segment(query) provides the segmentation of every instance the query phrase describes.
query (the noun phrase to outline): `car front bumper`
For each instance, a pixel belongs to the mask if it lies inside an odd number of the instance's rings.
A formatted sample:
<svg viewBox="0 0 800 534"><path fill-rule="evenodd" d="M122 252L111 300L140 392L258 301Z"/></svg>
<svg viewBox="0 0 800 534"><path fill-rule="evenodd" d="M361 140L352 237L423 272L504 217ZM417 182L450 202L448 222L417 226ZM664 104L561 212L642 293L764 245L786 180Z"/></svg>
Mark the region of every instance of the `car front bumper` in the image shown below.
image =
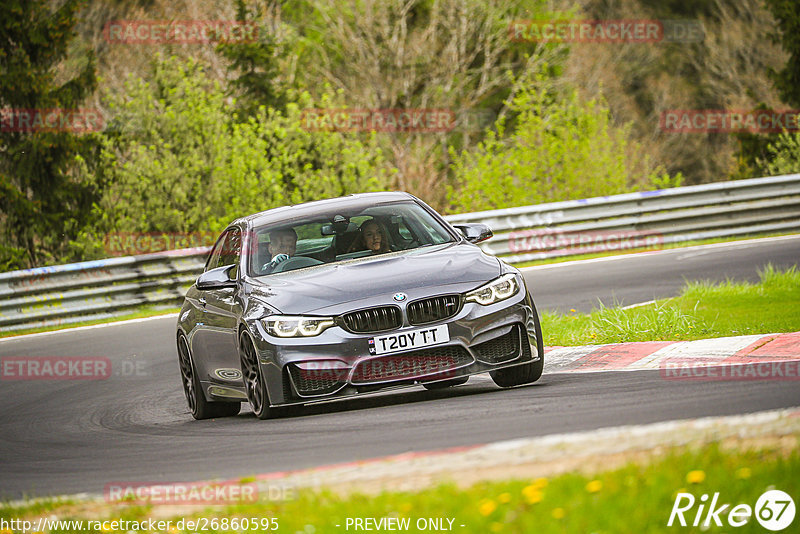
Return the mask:
<svg viewBox="0 0 800 534"><path fill-rule="evenodd" d="M533 307L524 283L521 291L510 299L486 306L471 302L465 303L456 315L449 319L424 325L431 328L446 324L450 338L446 343L382 355L371 354L369 340L379 334L354 334L339 326L329 328L318 336L302 338L277 338L268 334L259 320L250 324L263 375L267 383L271 406L298 404L335 399L396 387L406 387L421 383L453 379L535 361L542 356L538 354ZM405 324L391 334L419 330L420 326Z"/></svg>

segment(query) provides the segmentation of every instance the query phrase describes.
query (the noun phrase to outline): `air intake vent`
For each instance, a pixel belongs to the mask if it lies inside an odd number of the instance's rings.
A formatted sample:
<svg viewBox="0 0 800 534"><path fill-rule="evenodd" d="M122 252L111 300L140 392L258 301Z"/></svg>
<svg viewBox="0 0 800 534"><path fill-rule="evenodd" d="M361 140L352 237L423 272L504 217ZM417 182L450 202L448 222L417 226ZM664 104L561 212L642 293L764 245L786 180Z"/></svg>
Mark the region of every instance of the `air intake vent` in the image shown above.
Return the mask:
<svg viewBox="0 0 800 534"><path fill-rule="evenodd" d="M332 369L307 370L301 369L290 363L288 367L292 382L298 394L305 397L332 393L344 385L346 378L340 370Z"/></svg>
<svg viewBox="0 0 800 534"><path fill-rule="evenodd" d="M395 306L383 306L356 311L345 314L341 316L341 322L345 329L354 333L374 333L399 328L402 324L402 316L399 308Z"/></svg>
<svg viewBox="0 0 800 534"><path fill-rule="evenodd" d="M482 343L472 347L476 353L479 360L489 363L499 363L517 358L520 353L520 335L521 325L515 324L509 332L492 340ZM528 343L526 338L525 344Z"/></svg>
<svg viewBox="0 0 800 534"><path fill-rule="evenodd" d="M408 318L411 324L418 325L444 320L456 315L461 307L461 300L460 295L443 295L414 301L408 304L407 309Z"/></svg>

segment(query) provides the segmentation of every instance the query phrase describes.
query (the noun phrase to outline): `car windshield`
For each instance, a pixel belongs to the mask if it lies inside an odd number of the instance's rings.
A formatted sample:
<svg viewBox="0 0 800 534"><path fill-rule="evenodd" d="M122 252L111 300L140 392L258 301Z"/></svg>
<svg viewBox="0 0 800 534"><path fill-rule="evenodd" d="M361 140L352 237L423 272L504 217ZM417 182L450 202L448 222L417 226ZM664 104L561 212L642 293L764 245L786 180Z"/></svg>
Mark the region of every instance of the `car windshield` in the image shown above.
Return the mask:
<svg viewBox="0 0 800 534"><path fill-rule="evenodd" d="M420 205L412 201L406 201L349 210L333 207L304 218L296 218L254 228L254 253L251 257L251 272L256 276L269 275L324 264L352 260L450 242L455 240L442 224Z"/></svg>

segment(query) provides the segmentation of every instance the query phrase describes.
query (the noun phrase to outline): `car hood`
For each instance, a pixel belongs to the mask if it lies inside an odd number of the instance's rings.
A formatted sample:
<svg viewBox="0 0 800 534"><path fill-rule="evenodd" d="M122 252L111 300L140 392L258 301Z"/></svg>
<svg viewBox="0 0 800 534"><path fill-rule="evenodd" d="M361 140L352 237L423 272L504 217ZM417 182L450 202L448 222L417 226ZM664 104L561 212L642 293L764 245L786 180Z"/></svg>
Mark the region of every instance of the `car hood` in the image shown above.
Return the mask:
<svg viewBox="0 0 800 534"><path fill-rule="evenodd" d="M394 293L405 292L411 300L426 295L466 291L499 276L501 272L499 260L484 253L476 246L461 242L387 254L374 257L323 265L252 279L253 286L252 297L285 314L336 314L367 306L391 303Z"/></svg>

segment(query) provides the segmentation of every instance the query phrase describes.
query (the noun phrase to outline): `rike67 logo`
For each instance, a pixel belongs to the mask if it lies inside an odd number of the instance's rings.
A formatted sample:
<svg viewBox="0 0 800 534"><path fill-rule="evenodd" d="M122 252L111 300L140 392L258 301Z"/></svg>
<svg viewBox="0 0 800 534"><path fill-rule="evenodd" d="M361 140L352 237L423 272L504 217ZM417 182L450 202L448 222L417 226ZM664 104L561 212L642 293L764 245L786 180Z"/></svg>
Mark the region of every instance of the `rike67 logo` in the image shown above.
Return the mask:
<svg viewBox="0 0 800 534"><path fill-rule="evenodd" d="M792 524L796 513L795 503L790 495L780 490L772 489L763 493L756 502L754 507L743 503L732 507L731 504L720 502L720 492L715 492L709 501L709 494L704 494L697 500L693 494L687 493L678 493L672 508L668 521L666 526L692 526L707 530L713 524L721 528L725 522L730 527L736 528L746 525L754 518L763 528L772 531L782 531Z"/></svg>

